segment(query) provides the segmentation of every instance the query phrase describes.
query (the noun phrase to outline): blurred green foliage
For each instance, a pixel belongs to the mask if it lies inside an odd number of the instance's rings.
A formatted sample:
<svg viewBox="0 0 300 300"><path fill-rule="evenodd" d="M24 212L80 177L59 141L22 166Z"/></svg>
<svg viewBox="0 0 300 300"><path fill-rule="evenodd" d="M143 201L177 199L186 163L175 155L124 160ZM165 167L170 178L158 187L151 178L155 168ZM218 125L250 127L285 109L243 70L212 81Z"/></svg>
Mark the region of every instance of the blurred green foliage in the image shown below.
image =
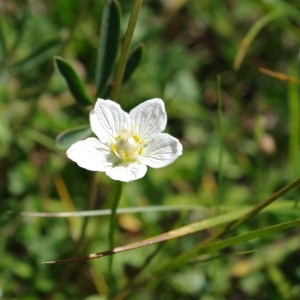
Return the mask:
<svg viewBox="0 0 300 300"><path fill-rule="evenodd" d="M251 1L207 1L152 0L144 2L134 34L131 50L144 48L139 65L122 87L119 101L127 111L144 100L156 97L164 98L169 119L167 130L184 144L184 154L172 165L160 170L149 170L144 179L125 185L120 207L160 205L193 205L196 209L190 210L121 215L118 220L117 246L150 237L218 213L242 209L257 203L300 175L299 115L299 85L262 74L259 69L264 68L299 78L300 4L295 0ZM0 217L0 299L104 299L107 292L107 258L84 263L51 266L43 265L42 261L77 256L78 241L83 222L82 218L61 219L24 217L20 213L24 211L42 211L49 212L87 209L90 172L83 170L67 159L64 152L55 143L56 137L62 132L79 127L83 136L89 133L84 126L88 124L88 109L76 106L74 99L61 79L54 71L53 56L60 56L66 59L84 83L87 95L93 99L96 89L94 81L102 11L106 1L78 0L68 1L13 0L0 2ZM186 251L210 233L205 231L167 242L151 260L151 256L156 250L156 245L116 255L114 269L119 299L127 286L128 299L154 299L298 299L300 295L300 278L299 253L298 227L268 237L236 245L227 250L193 258L192 262L156 278L150 277L163 263L171 261L174 256ZM300 214L297 204L299 193L292 190L281 202L289 200L291 204L288 208L269 211L256 217L237 229L235 234L243 234L257 229L298 218ZM90 217L83 245L85 254L107 250L108 217ZM110 208L111 181L102 174L97 174L98 189L94 209ZM121 1L121 38L126 28L132 1ZM264 17L273 12L277 15L258 30L249 44L245 44L245 37ZM218 128L217 76L221 77L222 99L222 137ZM245 55L239 67L233 67L240 49L245 50ZM134 277L139 278L151 278L142 286L134 285ZM222 149L222 187L218 186L220 173L220 149Z"/></svg>

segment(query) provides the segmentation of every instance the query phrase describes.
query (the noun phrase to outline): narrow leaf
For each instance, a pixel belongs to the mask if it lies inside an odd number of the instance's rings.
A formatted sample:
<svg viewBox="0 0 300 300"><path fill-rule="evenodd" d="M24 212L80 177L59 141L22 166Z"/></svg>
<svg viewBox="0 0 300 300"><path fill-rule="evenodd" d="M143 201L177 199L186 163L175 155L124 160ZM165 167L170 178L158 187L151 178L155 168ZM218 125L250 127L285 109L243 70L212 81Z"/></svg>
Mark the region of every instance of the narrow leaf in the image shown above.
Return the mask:
<svg viewBox="0 0 300 300"><path fill-rule="evenodd" d="M108 79L111 72L116 59L117 54L119 45L120 28L121 18L121 11L119 3L115 0L109 0L104 8L102 16L99 41L98 54L97 60L95 77L96 93L96 97L98 97L102 91Z"/></svg>
<svg viewBox="0 0 300 300"><path fill-rule="evenodd" d="M207 252L211 252L227 248L234 245L239 243L243 243L253 239L260 238L273 234L278 234L279 231L285 230L289 228L296 227L300 225L300 219L296 219L296 220L286 222L274 225L261 229L255 230L245 234L233 237L220 241L213 243L206 248L202 248Z"/></svg>
<svg viewBox="0 0 300 300"><path fill-rule="evenodd" d="M59 134L56 139L56 144L58 148L62 149L66 149L72 145L74 143L78 141L86 138L91 134L91 130L89 126L88 125L84 125L79 127L70 129Z"/></svg>
<svg viewBox="0 0 300 300"><path fill-rule="evenodd" d="M124 70L123 83L124 83L128 81L135 70L138 66L141 60L144 48L143 45L138 45L133 51L129 57L127 61L125 71Z"/></svg>
<svg viewBox="0 0 300 300"><path fill-rule="evenodd" d="M87 94L83 84L81 80L71 65L64 59L60 57L54 57L54 65L56 70L62 77L65 81L72 95L75 99L78 104L82 106L89 105L93 102Z"/></svg>
<svg viewBox="0 0 300 300"><path fill-rule="evenodd" d="M16 70L23 72L27 72L44 62L50 59L54 54L57 50L61 43L61 39L52 39L41 45L31 52L29 55L22 59L13 66Z"/></svg>

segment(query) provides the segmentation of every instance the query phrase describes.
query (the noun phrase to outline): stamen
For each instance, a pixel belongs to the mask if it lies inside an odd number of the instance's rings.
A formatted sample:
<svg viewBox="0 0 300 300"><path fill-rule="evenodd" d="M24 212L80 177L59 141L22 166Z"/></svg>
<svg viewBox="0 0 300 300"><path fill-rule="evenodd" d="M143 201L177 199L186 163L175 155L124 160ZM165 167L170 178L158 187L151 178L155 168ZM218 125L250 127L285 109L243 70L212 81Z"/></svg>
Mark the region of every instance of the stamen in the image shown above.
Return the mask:
<svg viewBox="0 0 300 300"><path fill-rule="evenodd" d="M129 162L136 161L139 155L142 153L143 149L143 145L142 141L139 136L135 135L133 135L133 132L126 132L122 131L115 139L116 142L111 144L110 147L111 151L123 161L125 162Z"/></svg>

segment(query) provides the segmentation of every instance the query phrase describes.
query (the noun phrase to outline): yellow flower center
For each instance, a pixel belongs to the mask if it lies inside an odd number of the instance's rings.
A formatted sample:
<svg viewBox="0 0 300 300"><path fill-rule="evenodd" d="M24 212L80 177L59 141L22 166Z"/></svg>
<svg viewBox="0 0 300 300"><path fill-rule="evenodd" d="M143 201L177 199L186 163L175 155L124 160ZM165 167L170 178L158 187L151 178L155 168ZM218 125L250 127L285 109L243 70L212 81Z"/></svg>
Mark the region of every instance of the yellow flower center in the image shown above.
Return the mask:
<svg viewBox="0 0 300 300"><path fill-rule="evenodd" d="M137 160L138 156L142 153L143 149L143 141L137 136L131 133L127 132L123 132L115 138L115 143L112 143L110 146L111 151L124 162L132 162Z"/></svg>

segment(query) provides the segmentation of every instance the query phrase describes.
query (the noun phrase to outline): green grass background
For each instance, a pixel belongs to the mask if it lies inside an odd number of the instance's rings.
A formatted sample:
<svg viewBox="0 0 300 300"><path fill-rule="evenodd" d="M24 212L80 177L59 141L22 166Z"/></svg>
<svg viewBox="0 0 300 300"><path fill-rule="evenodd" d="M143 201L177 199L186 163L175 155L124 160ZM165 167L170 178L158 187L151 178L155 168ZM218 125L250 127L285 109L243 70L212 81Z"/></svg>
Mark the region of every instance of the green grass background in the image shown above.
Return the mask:
<svg viewBox="0 0 300 300"><path fill-rule="evenodd" d="M165 102L168 118L167 131L180 139L184 148L183 154L174 164L159 170L149 169L144 179L124 185L120 207L141 207L143 213L119 215L116 239L117 246L135 242L201 220L255 206L280 188L297 178L300 172L300 135L299 84L300 6L298 1L263 0L225 1L193 0L144 1L133 37L132 48L143 42L144 50L141 62L129 81L121 87L119 102L126 111L147 99L161 97ZM88 124L88 110L76 106L74 100L53 66L53 56L59 55L68 60L82 79L89 94L94 95L94 78L101 17L104 1L81 0L65 1L26 1L0 1L0 262L0 299L106 299L109 288L107 278L107 258L69 265L43 265L42 261L67 258L77 255L77 247L83 246L83 254L108 250L109 243L107 239L109 216L90 217L82 245L77 244L84 218L38 218L21 216L22 211L54 212L74 210L81 211L87 208L90 173L67 159L64 151L56 146L55 139L58 134L70 128ZM115 299L182 299L300 299L300 251L299 228L295 227L282 231L276 231L271 235L245 242L237 242L223 250L213 250L191 257L190 261L169 271L160 267L171 262L174 257L187 251L217 229L211 228L167 242L161 246L154 245L116 255L114 261ZM226 237L243 235L253 231L299 218L300 212L298 207L299 191L295 189L277 201L274 207L244 223ZM95 209L111 208L110 197L114 184L102 174L96 174L97 185ZM126 28L133 1L120 1L122 9L122 36ZM290 76L288 81L262 74L259 68L264 68ZM147 207L156 205L165 206L167 211L147 212ZM181 209L166 208L181 204ZM237 59L244 49L239 65Z"/></svg>

